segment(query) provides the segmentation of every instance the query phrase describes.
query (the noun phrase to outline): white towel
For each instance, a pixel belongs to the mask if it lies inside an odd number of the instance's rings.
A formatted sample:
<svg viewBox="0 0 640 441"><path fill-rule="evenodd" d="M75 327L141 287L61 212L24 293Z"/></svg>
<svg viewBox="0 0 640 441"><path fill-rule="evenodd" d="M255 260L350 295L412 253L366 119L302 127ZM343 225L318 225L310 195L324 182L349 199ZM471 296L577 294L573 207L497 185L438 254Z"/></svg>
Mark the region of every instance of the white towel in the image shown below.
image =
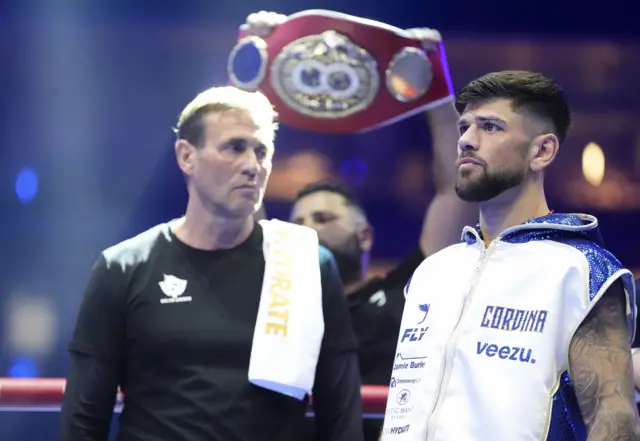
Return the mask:
<svg viewBox="0 0 640 441"><path fill-rule="evenodd" d="M264 236L263 249L265 257L265 273L253 341L248 376L252 384L302 400L311 392L314 383L315 373L324 332L324 320L322 306L322 294L317 235L312 229L276 220L261 220Z"/></svg>

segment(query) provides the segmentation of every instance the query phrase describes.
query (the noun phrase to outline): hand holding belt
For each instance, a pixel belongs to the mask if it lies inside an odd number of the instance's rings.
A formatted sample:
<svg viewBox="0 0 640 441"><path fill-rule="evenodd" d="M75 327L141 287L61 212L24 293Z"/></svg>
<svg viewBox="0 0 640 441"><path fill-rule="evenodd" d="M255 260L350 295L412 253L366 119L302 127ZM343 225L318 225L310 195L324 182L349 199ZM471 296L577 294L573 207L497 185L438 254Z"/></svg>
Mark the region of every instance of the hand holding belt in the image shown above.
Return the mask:
<svg viewBox="0 0 640 441"><path fill-rule="evenodd" d="M354 133L366 131L386 125L453 100L453 91L442 41L437 31L425 28L405 31L383 23L331 11L311 10L294 14L288 17L273 13L251 14L240 30L240 39L229 56L228 71L232 85L247 90L261 90L274 104L281 122L295 128L326 133Z"/></svg>

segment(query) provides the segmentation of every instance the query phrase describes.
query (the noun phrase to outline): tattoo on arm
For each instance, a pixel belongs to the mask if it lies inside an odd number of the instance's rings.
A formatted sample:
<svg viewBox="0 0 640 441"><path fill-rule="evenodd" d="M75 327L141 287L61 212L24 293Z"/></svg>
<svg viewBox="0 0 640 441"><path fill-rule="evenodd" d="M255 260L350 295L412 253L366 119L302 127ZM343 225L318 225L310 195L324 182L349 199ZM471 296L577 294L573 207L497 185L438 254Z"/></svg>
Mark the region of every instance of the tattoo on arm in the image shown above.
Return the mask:
<svg viewBox="0 0 640 441"><path fill-rule="evenodd" d="M626 302L622 285L618 280L601 298L575 333L569 351L570 373L580 408L588 430L588 441L630 441L640 440L640 423L634 397L633 372L625 315Z"/></svg>

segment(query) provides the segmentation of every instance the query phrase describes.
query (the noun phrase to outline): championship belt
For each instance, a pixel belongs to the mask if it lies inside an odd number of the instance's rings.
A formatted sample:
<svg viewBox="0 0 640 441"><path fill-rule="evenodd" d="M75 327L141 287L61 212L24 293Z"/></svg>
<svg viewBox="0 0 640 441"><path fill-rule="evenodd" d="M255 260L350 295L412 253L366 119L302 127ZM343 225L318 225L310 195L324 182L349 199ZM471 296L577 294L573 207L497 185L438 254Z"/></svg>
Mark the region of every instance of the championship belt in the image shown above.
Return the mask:
<svg viewBox="0 0 640 441"><path fill-rule="evenodd" d="M241 29L239 40L231 52L228 61L228 74L233 85L244 90L261 90L273 103L282 123L295 128L317 132L340 134L362 132L386 125L453 100L453 89L449 75L443 43L437 43L432 51L425 51L420 40L413 38L404 30L379 22L327 10L310 10L293 14L283 23L276 26L268 36L261 38Z"/></svg>

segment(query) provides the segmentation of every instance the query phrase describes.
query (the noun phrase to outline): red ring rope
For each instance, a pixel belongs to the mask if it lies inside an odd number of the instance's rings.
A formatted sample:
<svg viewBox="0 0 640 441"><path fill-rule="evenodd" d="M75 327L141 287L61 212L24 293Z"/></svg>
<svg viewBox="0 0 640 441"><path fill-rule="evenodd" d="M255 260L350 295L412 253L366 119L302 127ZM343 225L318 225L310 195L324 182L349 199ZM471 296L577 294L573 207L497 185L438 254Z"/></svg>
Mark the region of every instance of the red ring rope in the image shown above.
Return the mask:
<svg viewBox="0 0 640 441"><path fill-rule="evenodd" d="M44 378L26 379L0 378L0 411L56 411L60 409L66 381L59 378ZM380 418L384 415L388 391L387 386L379 386L363 385L362 390L363 416L370 418ZM115 411L120 412L122 404L122 395L118 394Z"/></svg>

